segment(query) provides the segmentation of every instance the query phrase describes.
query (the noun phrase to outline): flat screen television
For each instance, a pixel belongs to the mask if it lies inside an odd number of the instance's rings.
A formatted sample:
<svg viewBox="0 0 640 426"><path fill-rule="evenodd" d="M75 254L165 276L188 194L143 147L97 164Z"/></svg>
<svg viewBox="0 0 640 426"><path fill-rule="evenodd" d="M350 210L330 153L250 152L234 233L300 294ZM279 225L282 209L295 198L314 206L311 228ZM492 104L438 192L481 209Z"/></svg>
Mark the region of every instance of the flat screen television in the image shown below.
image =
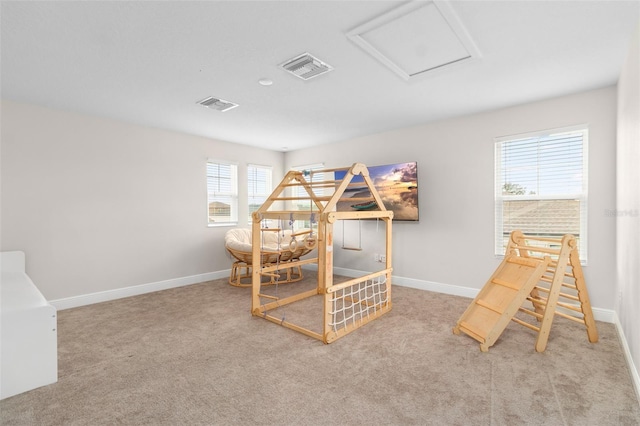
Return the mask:
<svg viewBox="0 0 640 426"><path fill-rule="evenodd" d="M419 221L418 188L417 162L408 162L377 166L367 166L371 178L387 210L394 211L393 221ZM350 186L346 189L343 198L361 198L372 197L370 192L361 176L355 176ZM351 202L347 200L337 203L336 211L356 211L376 208L375 203L356 201ZM347 170L335 172L335 180L342 180L346 174ZM361 182L362 186L356 185Z"/></svg>

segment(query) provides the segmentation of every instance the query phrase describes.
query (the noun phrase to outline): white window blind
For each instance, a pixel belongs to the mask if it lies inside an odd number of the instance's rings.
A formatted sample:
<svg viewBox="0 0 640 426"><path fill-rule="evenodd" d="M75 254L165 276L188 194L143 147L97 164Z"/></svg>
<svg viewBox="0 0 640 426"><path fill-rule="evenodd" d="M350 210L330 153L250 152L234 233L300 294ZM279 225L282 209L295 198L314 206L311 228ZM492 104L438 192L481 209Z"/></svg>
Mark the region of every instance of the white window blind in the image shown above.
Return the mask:
<svg viewBox="0 0 640 426"><path fill-rule="evenodd" d="M250 164L247 169L248 193L249 218L247 223L252 223L252 218L251 214L262 206L272 192L272 167L255 165Z"/></svg>
<svg viewBox="0 0 640 426"><path fill-rule="evenodd" d="M519 230L528 235L555 238L560 238L565 234L573 234L579 242L579 251L582 263L587 263L587 160L588 130L584 127L579 127L496 139L495 152L495 212L496 222L495 253L503 256L511 231Z"/></svg>
<svg viewBox="0 0 640 426"><path fill-rule="evenodd" d="M310 216L310 220L299 221L294 225L294 229L307 229L311 227L310 224L311 215L312 211L317 211L317 208L313 202L309 199L305 200L295 200L291 202L293 203L292 210L308 211ZM293 170L302 171L306 180L309 182L319 182L324 181L326 177L324 173L310 173L324 169L324 164L322 163L313 164L293 167ZM309 195L303 186L294 186L292 197L309 198ZM324 190L321 188L314 188L315 195L320 196L324 196Z"/></svg>
<svg viewBox="0 0 640 426"><path fill-rule="evenodd" d="M207 163L207 187L208 221L209 225L236 225L238 220L237 169L237 164L222 162L210 159Z"/></svg>

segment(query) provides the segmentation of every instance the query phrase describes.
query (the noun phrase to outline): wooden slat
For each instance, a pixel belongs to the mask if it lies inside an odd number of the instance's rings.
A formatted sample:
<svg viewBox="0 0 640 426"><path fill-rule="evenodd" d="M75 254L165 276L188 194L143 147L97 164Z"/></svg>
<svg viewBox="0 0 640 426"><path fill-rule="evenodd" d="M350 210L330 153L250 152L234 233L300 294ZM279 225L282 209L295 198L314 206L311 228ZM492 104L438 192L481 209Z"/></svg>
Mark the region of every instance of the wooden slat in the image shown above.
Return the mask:
<svg viewBox="0 0 640 426"><path fill-rule="evenodd" d="M486 337L486 331L480 329L465 321L460 321L459 325L460 329L475 339L484 344Z"/></svg>
<svg viewBox="0 0 640 426"><path fill-rule="evenodd" d="M502 315L503 311L504 310L499 307L491 304L481 299L479 299L475 301L476 305L483 307L501 315Z"/></svg>
<svg viewBox="0 0 640 426"><path fill-rule="evenodd" d="M518 264L520 265L532 267L536 267L541 263L537 260L527 258L514 256L510 256L507 260L508 263Z"/></svg>
<svg viewBox="0 0 640 426"><path fill-rule="evenodd" d="M493 283L510 289L518 291L520 289L519 286L513 283L512 283L498 278L494 278L490 281Z"/></svg>

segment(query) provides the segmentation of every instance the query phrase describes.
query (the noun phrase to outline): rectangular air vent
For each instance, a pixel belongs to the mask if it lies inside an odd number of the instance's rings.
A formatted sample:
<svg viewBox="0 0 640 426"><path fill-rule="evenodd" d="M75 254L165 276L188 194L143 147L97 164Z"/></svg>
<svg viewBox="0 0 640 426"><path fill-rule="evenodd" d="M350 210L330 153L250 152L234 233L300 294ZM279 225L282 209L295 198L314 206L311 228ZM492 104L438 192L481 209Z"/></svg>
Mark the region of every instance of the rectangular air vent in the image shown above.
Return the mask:
<svg viewBox="0 0 640 426"><path fill-rule="evenodd" d="M238 104L218 98L214 97L209 97L202 100L197 103L208 108L223 112L227 111L234 108L238 106Z"/></svg>
<svg viewBox="0 0 640 426"><path fill-rule="evenodd" d="M333 67L326 63L316 58L308 53L304 53L291 59L280 65L283 69L304 80L307 80L333 70Z"/></svg>

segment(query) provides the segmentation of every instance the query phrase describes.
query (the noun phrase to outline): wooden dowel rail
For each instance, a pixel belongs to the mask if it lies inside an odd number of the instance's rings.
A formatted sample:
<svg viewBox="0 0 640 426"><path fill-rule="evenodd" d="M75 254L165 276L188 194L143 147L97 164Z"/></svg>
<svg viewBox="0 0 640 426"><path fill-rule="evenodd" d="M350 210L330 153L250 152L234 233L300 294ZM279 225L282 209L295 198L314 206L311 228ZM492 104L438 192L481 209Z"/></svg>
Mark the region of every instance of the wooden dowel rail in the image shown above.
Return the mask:
<svg viewBox="0 0 640 426"><path fill-rule="evenodd" d="M259 293L258 296L262 298L266 298L276 300L280 299L279 298L279 297L271 295L270 295Z"/></svg>
<svg viewBox="0 0 640 426"><path fill-rule="evenodd" d="M331 200L332 196L313 197L313 198L309 196L287 196L283 197L274 197L269 199L272 201L311 201L309 200L327 201Z"/></svg>
<svg viewBox="0 0 640 426"><path fill-rule="evenodd" d="M534 331L539 332L540 330L540 328L524 321L518 318L514 317L513 316L512 321L513 321Z"/></svg>
<svg viewBox="0 0 640 426"><path fill-rule="evenodd" d="M537 312L529 310L529 309L522 307L518 309L520 311L527 314L535 317L538 319L542 319L543 315Z"/></svg>
<svg viewBox="0 0 640 426"><path fill-rule="evenodd" d="M575 322L580 323L584 325L585 323L583 319L561 312L557 311L556 313L555 311L555 315L571 320Z"/></svg>
<svg viewBox="0 0 640 426"><path fill-rule="evenodd" d="M340 180L325 180L321 181L307 181L303 183L298 181L285 184L282 185L282 187L289 187L304 186L308 185L313 187L314 186L321 186L334 187L336 183L338 183L343 182Z"/></svg>
<svg viewBox="0 0 640 426"><path fill-rule="evenodd" d="M259 315L263 315L263 313L278 307L284 306L297 301L314 296L318 294L316 289L308 291L291 296L285 298L279 299L276 301L260 305L254 314Z"/></svg>
<svg viewBox="0 0 640 426"><path fill-rule="evenodd" d="M261 274L279 270L283 269L287 269L295 267L313 263L317 263L317 258L310 258L308 259L300 259L302 260L284 262L280 264L265 265L261 270Z"/></svg>
<svg viewBox="0 0 640 426"><path fill-rule="evenodd" d="M562 244L562 238L558 238L540 237L527 235L525 238L526 241L537 241L554 243L558 244Z"/></svg>
<svg viewBox="0 0 640 426"><path fill-rule="evenodd" d="M341 171L347 171L351 169L351 167L342 167L340 168L336 168L322 169L312 170L308 173L311 175L316 174L320 174L332 172Z"/></svg>
<svg viewBox="0 0 640 426"><path fill-rule="evenodd" d="M278 318L268 314L262 315L262 317L272 322L301 333L308 336L319 340L323 339L321 334L296 325L286 321L282 318Z"/></svg>
<svg viewBox="0 0 640 426"><path fill-rule="evenodd" d="M261 272L261 274L259 275L270 277L276 278L280 278L280 274L265 272Z"/></svg>
<svg viewBox="0 0 640 426"><path fill-rule="evenodd" d="M367 211L354 211L336 212L332 212L328 213L328 222L333 223L337 220L343 220L365 218L378 218L380 219L393 217L393 212L386 210L371 210Z"/></svg>
<svg viewBox="0 0 640 426"><path fill-rule="evenodd" d="M572 295L565 293L561 293L563 292L559 293L559 296L562 297L579 302L580 300L578 296ZM536 287L537 290L542 291L546 293L550 293L550 289L543 287Z"/></svg>
<svg viewBox="0 0 640 426"><path fill-rule="evenodd" d="M305 186L307 185L313 187L328 187L335 188L337 183L338 184L342 182L342 180L324 180L322 181L318 181L294 182L289 183L281 185L283 187L288 187ZM353 187L366 189L368 187L362 182L352 182L347 185L347 187L354 188Z"/></svg>
<svg viewBox="0 0 640 426"><path fill-rule="evenodd" d="M289 211L267 211L259 213L260 220L265 219L276 219L289 220L292 216L294 220L309 220L311 214L313 213L316 214L320 212L316 209L311 210Z"/></svg>
<svg viewBox="0 0 640 426"><path fill-rule="evenodd" d="M574 312L582 313L582 309L579 306L570 304L563 302L557 301L556 303L557 305L569 310L576 311ZM547 298L544 298L541 297L537 298L527 298L528 301L529 299L532 303L536 303L546 307L547 303Z"/></svg>
<svg viewBox="0 0 640 426"><path fill-rule="evenodd" d="M335 292L363 281L366 281L392 272L392 268L388 268L383 270L366 275L346 281L338 284L334 284L334 285L326 289L326 293L335 293Z"/></svg>
<svg viewBox="0 0 640 426"><path fill-rule="evenodd" d="M342 198L338 199L338 201L343 202L362 201L374 201L376 200L372 197L351 197L349 198Z"/></svg>
<svg viewBox="0 0 640 426"><path fill-rule="evenodd" d="M567 303L558 301L557 304L559 306L566 309L580 313L582 313L582 309L579 306Z"/></svg>
<svg viewBox="0 0 640 426"><path fill-rule="evenodd" d="M564 287L572 289L577 291L577 286L575 285L563 282L562 285Z"/></svg>
<svg viewBox="0 0 640 426"><path fill-rule="evenodd" d="M560 254L560 249L553 249L545 247L532 246L524 245L518 245L516 248L520 250L524 250L529 251L545 253L549 254L558 255Z"/></svg>

